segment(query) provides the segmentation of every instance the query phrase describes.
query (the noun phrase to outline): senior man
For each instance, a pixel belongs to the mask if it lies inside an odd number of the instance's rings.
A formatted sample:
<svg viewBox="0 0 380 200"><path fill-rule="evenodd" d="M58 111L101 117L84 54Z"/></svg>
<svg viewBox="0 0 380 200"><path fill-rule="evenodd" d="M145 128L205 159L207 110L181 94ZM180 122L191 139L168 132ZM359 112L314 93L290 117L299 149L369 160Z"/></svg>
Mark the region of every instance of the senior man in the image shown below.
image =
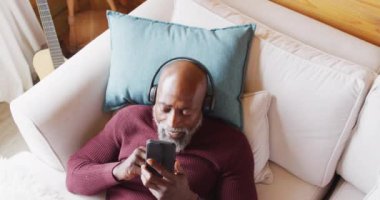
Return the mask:
<svg viewBox="0 0 380 200"><path fill-rule="evenodd" d="M151 199L174 200L217 199L226 200L252 200L257 199L253 176L253 168L254 162L250 147L244 135L236 129L215 118L203 116L203 108L208 89L208 75L198 61L188 58L180 58L172 60L165 65L159 80L156 93L154 106L136 105L128 106L122 109L110 120L102 131L71 157L68 163L67 178L66 182L69 191L79 194L91 195L107 190L106 198L112 200L146 200ZM157 139L174 142L177 148L176 160L173 173L169 172L156 162L150 159L146 160L146 151L145 144L148 139ZM148 164L163 176L156 176L147 169Z"/></svg>

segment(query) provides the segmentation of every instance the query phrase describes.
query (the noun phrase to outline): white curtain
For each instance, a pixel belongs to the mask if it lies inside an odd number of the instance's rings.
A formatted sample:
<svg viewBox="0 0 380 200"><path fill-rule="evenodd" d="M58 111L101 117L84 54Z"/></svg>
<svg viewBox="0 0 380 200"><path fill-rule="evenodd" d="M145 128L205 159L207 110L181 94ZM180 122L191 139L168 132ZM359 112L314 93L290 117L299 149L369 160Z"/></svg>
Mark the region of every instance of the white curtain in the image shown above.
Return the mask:
<svg viewBox="0 0 380 200"><path fill-rule="evenodd" d="M42 29L34 12L30 4L29 0L0 0L0 102L4 101L9 102L21 94L32 86L32 72L34 72L32 65L33 54L40 49L42 45L46 43L45 40Z"/></svg>

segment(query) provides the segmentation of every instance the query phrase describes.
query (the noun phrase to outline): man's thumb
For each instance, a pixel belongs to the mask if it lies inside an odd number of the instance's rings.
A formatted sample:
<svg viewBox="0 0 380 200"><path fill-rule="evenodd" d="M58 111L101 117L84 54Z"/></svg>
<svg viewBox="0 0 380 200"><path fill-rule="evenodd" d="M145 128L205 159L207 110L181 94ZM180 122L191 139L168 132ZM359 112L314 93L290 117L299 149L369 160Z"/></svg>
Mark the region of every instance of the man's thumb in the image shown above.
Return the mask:
<svg viewBox="0 0 380 200"><path fill-rule="evenodd" d="M176 160L175 163L175 172L177 175L182 174L184 174L184 171L178 160Z"/></svg>

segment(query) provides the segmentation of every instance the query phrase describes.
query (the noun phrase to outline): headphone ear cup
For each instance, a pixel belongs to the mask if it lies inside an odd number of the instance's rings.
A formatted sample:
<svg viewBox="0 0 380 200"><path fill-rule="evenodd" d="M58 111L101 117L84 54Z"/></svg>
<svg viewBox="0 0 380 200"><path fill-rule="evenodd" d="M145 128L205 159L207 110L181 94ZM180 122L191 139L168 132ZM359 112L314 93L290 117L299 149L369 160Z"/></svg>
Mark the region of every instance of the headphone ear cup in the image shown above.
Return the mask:
<svg viewBox="0 0 380 200"><path fill-rule="evenodd" d="M149 101L152 103L156 102L155 101L157 89L157 85L155 85L150 89L149 96Z"/></svg>
<svg viewBox="0 0 380 200"><path fill-rule="evenodd" d="M212 111L214 106L213 103L214 105L213 100L213 96L207 95L205 98L203 106L203 110L206 112L210 112Z"/></svg>

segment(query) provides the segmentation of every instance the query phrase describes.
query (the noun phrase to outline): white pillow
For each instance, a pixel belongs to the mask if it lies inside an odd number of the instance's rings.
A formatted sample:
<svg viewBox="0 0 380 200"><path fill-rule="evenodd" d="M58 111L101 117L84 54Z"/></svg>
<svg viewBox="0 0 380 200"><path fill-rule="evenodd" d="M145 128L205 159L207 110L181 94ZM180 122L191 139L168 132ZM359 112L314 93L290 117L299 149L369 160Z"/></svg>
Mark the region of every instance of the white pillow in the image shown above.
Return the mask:
<svg viewBox="0 0 380 200"><path fill-rule="evenodd" d="M377 183L369 193L365 196L364 200L379 200L380 198L380 176L378 176Z"/></svg>
<svg viewBox="0 0 380 200"><path fill-rule="evenodd" d="M341 158L336 172L348 182L363 192L368 193L376 182L377 174L380 167L380 157L377 152L380 152L380 125L379 121L380 113L380 75L378 77L373 85L371 90L367 96L351 138L349 143L345 148L345 152Z"/></svg>
<svg viewBox="0 0 380 200"><path fill-rule="evenodd" d="M260 183L271 184L273 181L273 176L272 172L269 167L268 162L270 154L269 149L269 124L267 114L270 106L271 96L267 91L260 91L260 92L245 94L242 99L243 117L244 130L243 131L247 138L250 144L254 157L255 166L254 167L254 175L255 183Z"/></svg>

